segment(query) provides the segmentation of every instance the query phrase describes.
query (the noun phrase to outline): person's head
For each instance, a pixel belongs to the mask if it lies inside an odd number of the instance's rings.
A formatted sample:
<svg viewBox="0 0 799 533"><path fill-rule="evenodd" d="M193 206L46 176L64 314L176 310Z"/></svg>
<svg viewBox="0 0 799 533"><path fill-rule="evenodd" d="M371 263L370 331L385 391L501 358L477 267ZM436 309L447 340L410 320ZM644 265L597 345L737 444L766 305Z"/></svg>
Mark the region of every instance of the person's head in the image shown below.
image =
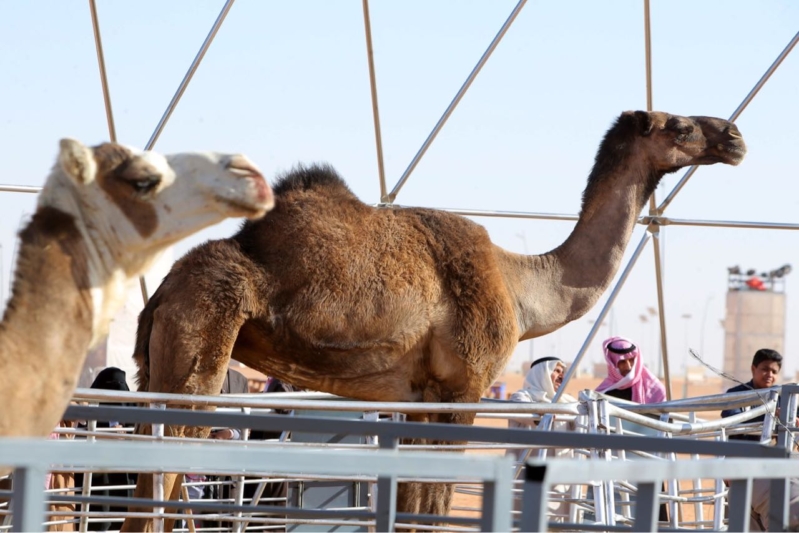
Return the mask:
<svg viewBox="0 0 799 533"><path fill-rule="evenodd" d="M606 340L604 344L608 364L612 364L617 369L619 374L623 377L627 376L634 369L639 353L637 346L630 340L620 337L616 337L611 339Z"/></svg>
<svg viewBox="0 0 799 533"><path fill-rule="evenodd" d="M781 354L775 350L763 348L757 351L753 357L751 369L754 388L758 389L772 387L776 382L779 374L781 370L782 358Z"/></svg>
<svg viewBox="0 0 799 533"><path fill-rule="evenodd" d="M116 367L107 367L97 374L90 388L97 389L124 391L130 391L126 381L126 373L122 370Z"/></svg>
<svg viewBox="0 0 799 533"><path fill-rule="evenodd" d="M554 391L558 390L562 384L566 367L562 360L556 357L545 357L536 360L531 365L531 369L541 366L541 368L545 368L553 387Z"/></svg>

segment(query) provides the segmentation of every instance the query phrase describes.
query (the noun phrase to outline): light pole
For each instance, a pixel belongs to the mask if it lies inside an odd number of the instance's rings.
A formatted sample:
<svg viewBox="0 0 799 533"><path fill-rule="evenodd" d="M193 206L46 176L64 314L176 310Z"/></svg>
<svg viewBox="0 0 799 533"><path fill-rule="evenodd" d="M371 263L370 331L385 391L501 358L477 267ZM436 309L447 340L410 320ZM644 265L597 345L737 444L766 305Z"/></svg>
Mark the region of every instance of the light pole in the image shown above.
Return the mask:
<svg viewBox="0 0 799 533"><path fill-rule="evenodd" d="M686 313L681 316L685 321L684 336L684 373L683 394L683 398L686 398L688 393L688 354L689 346L688 341L689 323L693 315Z"/></svg>

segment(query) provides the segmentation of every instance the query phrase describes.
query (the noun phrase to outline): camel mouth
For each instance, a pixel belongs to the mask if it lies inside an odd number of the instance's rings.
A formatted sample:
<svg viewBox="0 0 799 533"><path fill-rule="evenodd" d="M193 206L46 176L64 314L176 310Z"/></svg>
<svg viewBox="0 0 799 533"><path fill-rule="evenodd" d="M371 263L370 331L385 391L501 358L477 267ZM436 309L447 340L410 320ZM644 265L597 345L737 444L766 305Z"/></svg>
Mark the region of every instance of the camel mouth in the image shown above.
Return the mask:
<svg viewBox="0 0 799 533"><path fill-rule="evenodd" d="M237 188L229 191L229 195L221 194L217 196L217 201L229 208L233 208L235 214L252 220L257 219L262 217L274 207L274 194L264 178L258 173L248 173L241 175L246 185L243 191Z"/></svg>
<svg viewBox="0 0 799 533"><path fill-rule="evenodd" d="M747 152L745 145L741 142L736 142L724 144L720 143L715 147L719 154L719 162L735 166L739 165L743 160Z"/></svg>
<svg viewBox="0 0 799 533"><path fill-rule="evenodd" d="M262 218L266 213L274 207L274 201L270 198L268 202L263 202L251 201L245 198L232 198L220 196L217 201L227 207L232 209L236 215L244 217L251 220Z"/></svg>

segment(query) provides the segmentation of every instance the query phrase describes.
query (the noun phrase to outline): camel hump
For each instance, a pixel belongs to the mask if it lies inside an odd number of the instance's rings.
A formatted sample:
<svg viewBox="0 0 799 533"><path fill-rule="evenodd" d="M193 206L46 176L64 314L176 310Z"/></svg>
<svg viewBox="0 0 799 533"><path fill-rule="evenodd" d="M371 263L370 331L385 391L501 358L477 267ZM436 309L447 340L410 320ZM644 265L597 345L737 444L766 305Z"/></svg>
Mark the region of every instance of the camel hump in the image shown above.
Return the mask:
<svg viewBox="0 0 799 533"><path fill-rule="evenodd" d="M306 191L312 189L329 189L338 190L351 195L353 194L343 180L331 165L322 163L306 165L299 164L283 175L279 176L273 188L275 195L279 196L287 194L293 191Z"/></svg>

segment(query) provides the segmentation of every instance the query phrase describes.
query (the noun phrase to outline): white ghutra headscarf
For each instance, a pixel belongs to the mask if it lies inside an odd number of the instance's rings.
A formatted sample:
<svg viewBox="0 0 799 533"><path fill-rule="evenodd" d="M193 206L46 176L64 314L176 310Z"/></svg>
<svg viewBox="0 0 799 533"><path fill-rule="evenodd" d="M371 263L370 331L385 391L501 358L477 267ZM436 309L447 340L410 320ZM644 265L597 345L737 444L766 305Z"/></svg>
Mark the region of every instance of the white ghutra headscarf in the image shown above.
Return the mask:
<svg viewBox="0 0 799 533"><path fill-rule="evenodd" d="M563 361L556 357L544 357L533 362L530 369L526 375L522 391L526 392L530 397L529 401L551 403L556 393L556 391L551 376L558 364L565 365ZM572 397L564 393L560 398L558 403L567 403L577 401Z"/></svg>

